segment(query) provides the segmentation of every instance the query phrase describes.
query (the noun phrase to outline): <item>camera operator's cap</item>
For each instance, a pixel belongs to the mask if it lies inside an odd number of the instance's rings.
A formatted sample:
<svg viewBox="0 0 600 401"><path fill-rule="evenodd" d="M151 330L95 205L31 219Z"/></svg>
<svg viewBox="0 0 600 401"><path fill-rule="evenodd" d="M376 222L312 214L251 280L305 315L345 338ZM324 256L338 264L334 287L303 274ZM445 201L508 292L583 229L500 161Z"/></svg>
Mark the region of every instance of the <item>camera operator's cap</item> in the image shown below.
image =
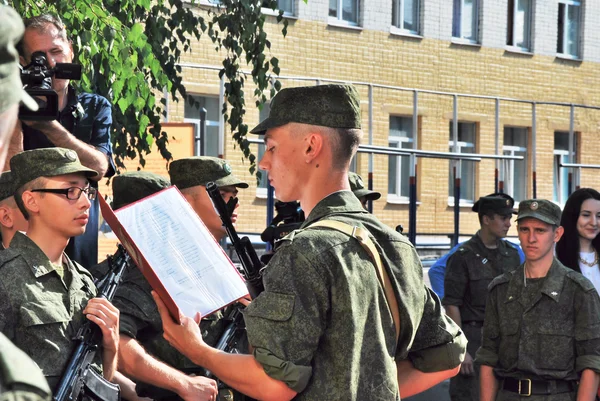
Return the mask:
<svg viewBox="0 0 600 401"><path fill-rule="evenodd" d="M514 199L508 195L503 193L494 193L489 195L482 197L477 200L472 207L472 211L480 213L484 213L490 211L494 212L496 214L504 216L511 215L516 213L514 209Z"/></svg>
<svg viewBox="0 0 600 401"><path fill-rule="evenodd" d="M272 99L269 116L249 132L256 134L263 134L266 130L285 125L292 122L334 128L361 129L361 116L359 95L355 87L350 85L318 85L320 86L300 87L283 89Z"/></svg>
<svg viewBox="0 0 600 401"><path fill-rule="evenodd" d="M138 171L133 172L128 172L115 176L112 180L113 197L112 208L115 210L135 202L169 187L171 185L168 179L159 175L150 172Z"/></svg>
<svg viewBox="0 0 600 401"><path fill-rule="evenodd" d="M361 176L353 172L349 172L348 174L350 186L351 190L355 195L359 199L364 197L368 200L377 200L381 197L381 193L374 191L372 191L366 188L362 179Z"/></svg>
<svg viewBox="0 0 600 401"><path fill-rule="evenodd" d="M249 185L233 175L230 165L224 160L219 158L204 156L196 156L172 161L169 167L169 173L172 185L177 186L180 190L191 187L198 186L206 186L207 183L213 181L218 187L229 186L233 186L241 188L248 188Z"/></svg>
<svg viewBox="0 0 600 401"><path fill-rule="evenodd" d="M559 206L550 201L542 199L532 199L519 202L519 208L518 215L516 220L518 221L525 218L534 218L549 224L557 226L560 226L561 214L561 210Z"/></svg>
<svg viewBox="0 0 600 401"><path fill-rule="evenodd" d="M15 46L24 34L24 25L19 15L11 7L0 5L0 113L6 111L9 107L22 101L26 107L34 111L38 110L38 105L34 99L25 92L20 76L19 56Z"/></svg>
<svg viewBox="0 0 600 401"><path fill-rule="evenodd" d="M25 151L17 154L11 158L10 163L11 170L13 174L16 189L20 188L27 183L40 177L51 177L68 174L77 173L81 173L90 178L98 175L97 172L82 165L75 151L69 149L54 147L56 148L43 148Z"/></svg>
<svg viewBox="0 0 600 401"><path fill-rule="evenodd" d="M11 171L6 171L0 174L0 202L11 197L14 195L16 189L14 183L13 177Z"/></svg>

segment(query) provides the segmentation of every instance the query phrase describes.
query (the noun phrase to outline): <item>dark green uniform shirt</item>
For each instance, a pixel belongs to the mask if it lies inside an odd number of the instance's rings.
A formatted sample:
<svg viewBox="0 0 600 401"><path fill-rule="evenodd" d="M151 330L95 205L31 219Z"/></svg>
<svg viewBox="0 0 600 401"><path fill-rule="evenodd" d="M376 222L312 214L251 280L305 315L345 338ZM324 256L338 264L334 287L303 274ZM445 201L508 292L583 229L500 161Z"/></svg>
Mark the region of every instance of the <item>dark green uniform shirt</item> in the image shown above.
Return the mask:
<svg viewBox="0 0 600 401"><path fill-rule="evenodd" d="M485 314L485 308L488 291L488 286L494 278L508 271L516 269L521 264L517 249L505 240L498 240L496 249L490 249L485 246L477 233L460 247L448 260L444 282L444 298L442 302L445 305L459 306L462 322L470 321L483 322Z"/></svg>
<svg viewBox="0 0 600 401"><path fill-rule="evenodd" d="M254 348L254 356L270 376L285 383L298 393L297 400L396 400L398 392L395 359L410 359L417 369L428 372L449 369L458 365L465 351L466 341L457 326L442 313L439 299L423 284L421 264L414 248L406 238L383 224L363 209L359 200L349 191L340 191L332 194L319 202L303 225L304 229L320 219L333 219L368 229L381 254L398 300L401 324L399 342L396 343L393 321L372 260L357 240L335 230L320 228L293 232L286 237L265 269L263 278L265 289L246 309L244 314L250 343Z"/></svg>
<svg viewBox="0 0 600 401"><path fill-rule="evenodd" d="M565 267L555 258L543 282L524 287L524 265L495 279L490 285L490 291L487 304L482 343L476 358L479 363L493 367L496 375L500 379L509 377L514 378L577 380L579 371L590 369L600 373L600 299L592 283L580 274ZM537 288L536 293L528 293Z"/></svg>
<svg viewBox="0 0 600 401"><path fill-rule="evenodd" d="M50 401L51 393L45 378L39 368L23 351L19 349L13 344L0 332L0 401Z"/></svg>
<svg viewBox="0 0 600 401"><path fill-rule="evenodd" d="M95 296L96 292L92 277L87 270L63 255L66 266L64 281L57 273L48 258L37 245L22 233L17 232L12 240L10 248L0 253L0 331L31 357L38 365L46 377L51 389L56 386L76 345L72 340L84 320L82 312L89 299Z"/></svg>

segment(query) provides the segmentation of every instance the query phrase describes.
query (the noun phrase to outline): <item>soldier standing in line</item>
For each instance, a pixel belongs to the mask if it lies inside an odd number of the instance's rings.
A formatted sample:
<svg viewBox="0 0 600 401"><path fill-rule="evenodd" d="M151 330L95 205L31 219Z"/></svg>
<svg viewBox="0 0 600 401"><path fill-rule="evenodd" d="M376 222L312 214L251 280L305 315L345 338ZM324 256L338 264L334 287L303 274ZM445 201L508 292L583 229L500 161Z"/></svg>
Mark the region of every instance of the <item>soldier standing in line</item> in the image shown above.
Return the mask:
<svg viewBox="0 0 600 401"><path fill-rule="evenodd" d="M13 176L10 171L6 171L0 174L0 232L1 238L0 249L7 249L14 235L17 231L26 232L28 227L28 222L19 209L13 196L15 191Z"/></svg>
<svg viewBox="0 0 600 401"><path fill-rule="evenodd" d="M13 132L18 116L19 103L22 102L33 111L37 110L37 104L22 88L22 83L19 75L18 56L15 46L20 39L24 31L23 23L17 13L11 7L0 5L0 166L4 165L8 149L8 143L10 136ZM48 384L38 366L22 351L17 348L4 334L0 333L0 401L50 401L51 393Z"/></svg>
<svg viewBox="0 0 600 401"><path fill-rule="evenodd" d="M365 188L364 183L361 176L356 173L352 172L348 172L349 183L350 185L350 189L354 194L358 198L366 211L367 209L367 204L368 200L373 201L380 199L381 193L374 191Z"/></svg>
<svg viewBox="0 0 600 401"><path fill-rule="evenodd" d="M554 256L554 246L563 233L560 208L552 202L545 200L520 201L517 222L517 231L527 260L516 269L495 278L489 287L483 332L482 346L477 352L476 361L481 364L480 381L481 401L507 401L529 399L533 401L594 401L600 380L600 300L592 283L582 275L562 265Z"/></svg>
<svg viewBox="0 0 600 401"><path fill-rule="evenodd" d="M444 283L445 295L442 302L448 315L462 328L468 340L467 352L459 374L450 380L450 396L452 401L479 401L479 392L478 370L473 361L474 356L481 343L481 331L485 314L485 303L488 292L487 288L493 278L503 273L517 268L520 263L518 251L510 242L504 240L510 227L513 213L514 200L507 195L497 196L492 195L480 198L473 206L472 210L478 213L481 228L471 239L464 243L448 260Z"/></svg>

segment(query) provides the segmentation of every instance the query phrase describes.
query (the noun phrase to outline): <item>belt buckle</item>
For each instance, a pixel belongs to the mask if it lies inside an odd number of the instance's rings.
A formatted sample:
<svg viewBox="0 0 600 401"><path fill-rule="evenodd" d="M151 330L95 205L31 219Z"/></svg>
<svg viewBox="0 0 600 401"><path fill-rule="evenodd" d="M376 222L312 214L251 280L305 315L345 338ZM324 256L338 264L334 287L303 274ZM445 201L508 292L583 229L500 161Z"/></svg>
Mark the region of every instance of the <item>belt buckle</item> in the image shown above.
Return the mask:
<svg viewBox="0 0 600 401"><path fill-rule="evenodd" d="M532 383L531 379L519 379L518 386L518 391L519 395L521 395L525 397L530 397L532 394ZM522 390L522 382L527 382L528 384L528 391L527 393L523 393Z"/></svg>

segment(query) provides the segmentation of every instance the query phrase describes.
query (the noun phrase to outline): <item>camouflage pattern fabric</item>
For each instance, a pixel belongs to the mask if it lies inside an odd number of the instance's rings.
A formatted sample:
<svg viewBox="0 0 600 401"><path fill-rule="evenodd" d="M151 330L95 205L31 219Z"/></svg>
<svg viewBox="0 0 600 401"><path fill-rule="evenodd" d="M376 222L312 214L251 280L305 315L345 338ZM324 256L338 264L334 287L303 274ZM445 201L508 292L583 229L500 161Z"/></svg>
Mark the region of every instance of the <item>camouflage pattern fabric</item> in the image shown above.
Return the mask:
<svg viewBox="0 0 600 401"><path fill-rule="evenodd" d="M0 201L2 201L13 196L15 192L16 188L14 186L14 182L13 177L11 171L5 171L0 174Z"/></svg>
<svg viewBox="0 0 600 401"><path fill-rule="evenodd" d="M0 401L50 401L51 397L50 389L42 373L35 363L22 351L13 344L4 335L0 333Z"/></svg>
<svg viewBox="0 0 600 401"><path fill-rule="evenodd" d="M477 363L493 367L496 378L528 378L536 380L578 380L578 373L587 368L600 374L600 299L591 282L580 274L565 267L555 258L539 289L535 291L535 285L524 287L524 265L495 279L490 285L483 331L482 347L477 351ZM529 399L559 401L575 399L572 392L548 396L533 396ZM504 390L499 392L498 399L506 400L521 399L516 394Z"/></svg>
<svg viewBox="0 0 600 401"><path fill-rule="evenodd" d="M169 179L150 172L140 171L126 172L116 176L112 179L113 199L112 208L115 210L127 205L135 202L169 187L170 183Z"/></svg>
<svg viewBox="0 0 600 401"><path fill-rule="evenodd" d="M89 299L95 296L96 292L92 277L89 272L63 254L63 259L66 263L65 280L61 279L47 257L37 245L22 233L17 232L12 240L10 248L0 253L0 309L0 331L31 357L41 369L51 388L56 386L71 355L75 345L72 339L84 320L82 311Z"/></svg>
<svg viewBox="0 0 600 401"><path fill-rule="evenodd" d="M284 238L280 247L265 269L263 279L265 290L246 309L244 313L250 345L254 346L254 356L270 376L285 383L298 393L297 400L395 400L398 396L395 360L410 359L416 368L426 372L450 369L460 363L466 347L466 340L456 325L442 313L439 299L423 284L421 264L414 248L407 239L383 224L364 210L358 199L349 191L341 191L330 195L318 203L301 227L307 227L320 219L335 220L369 229L379 250L398 299L401 325L399 340L396 344L393 320L371 259L359 242L336 230L317 229L294 232Z"/></svg>
<svg viewBox="0 0 600 401"><path fill-rule="evenodd" d="M196 186L205 186L208 182L213 181L218 187L229 186L233 186L241 188L248 188L248 184L233 175L230 165L224 160L219 158L204 156L196 156L175 160L169 166L169 172L171 183L176 186L181 190Z"/></svg>
<svg viewBox="0 0 600 401"><path fill-rule="evenodd" d="M485 246L477 233L460 247L448 260L444 283L445 296L441 303L445 305L453 305L459 307L462 321L463 330L468 340L468 352L474 358L475 354L481 343L481 330L485 314L485 303L488 292L488 286L494 278L507 271L516 269L520 263L518 251L511 244L504 240L499 240L496 249L489 249ZM452 401L479 401L478 367L475 366L475 376L465 376L460 373L451 379L450 388L450 394ZM470 326L467 322L475 323L475 326Z"/></svg>

